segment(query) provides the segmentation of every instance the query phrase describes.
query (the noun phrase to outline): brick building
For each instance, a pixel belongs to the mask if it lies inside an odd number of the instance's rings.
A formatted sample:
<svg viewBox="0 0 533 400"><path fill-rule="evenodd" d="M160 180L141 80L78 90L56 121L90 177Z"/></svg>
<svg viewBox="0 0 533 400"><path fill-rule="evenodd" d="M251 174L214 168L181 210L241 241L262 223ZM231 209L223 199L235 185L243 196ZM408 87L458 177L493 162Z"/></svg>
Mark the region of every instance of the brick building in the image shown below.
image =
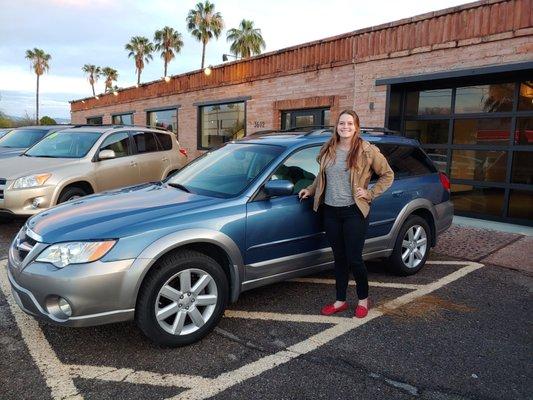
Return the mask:
<svg viewBox="0 0 533 400"><path fill-rule="evenodd" d="M199 70L144 84L95 98L71 101L72 122L77 123L133 123L143 125L157 124L167 126L176 132L182 145L194 156L225 141L261 130L333 123L340 109L355 108L364 126L383 126L400 131L404 135L417 138L439 167L451 176L453 197L457 214L533 225L533 33L533 0L483 0L268 53L248 59L212 66L210 72Z"/></svg>

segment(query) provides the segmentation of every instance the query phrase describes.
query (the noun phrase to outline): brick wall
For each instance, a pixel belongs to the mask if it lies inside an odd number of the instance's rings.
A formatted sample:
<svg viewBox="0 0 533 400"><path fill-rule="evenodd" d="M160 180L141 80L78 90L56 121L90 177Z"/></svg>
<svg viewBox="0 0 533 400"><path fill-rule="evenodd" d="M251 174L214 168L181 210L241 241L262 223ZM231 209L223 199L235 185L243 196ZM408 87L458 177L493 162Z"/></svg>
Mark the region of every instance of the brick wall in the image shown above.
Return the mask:
<svg viewBox="0 0 533 400"><path fill-rule="evenodd" d="M158 97L121 102L120 95L116 97L115 103L102 107L98 107L72 112L73 123L85 123L86 117L94 115L104 115L103 123L111 123L111 113L134 111L134 123L142 125L146 124L146 109L155 108L179 104L178 125L180 143L194 156L200 153L197 149L197 108L193 103L227 99L245 96L250 96L251 100L247 101L247 133L261 129L280 128L280 110L313 107L330 107L332 112L331 119L334 120L339 110L354 107L360 115L362 124L369 126L382 126L384 122L386 95L386 86L375 86L376 79L435 72L439 72L465 68L533 60L532 31L511 38L489 37L482 41L455 43L438 49L422 47L405 52L390 54L386 57L376 58L369 57L350 64L249 82L202 89L196 91ZM265 123L263 128L253 128L256 121ZM369 103L374 102L374 109L370 110Z"/></svg>

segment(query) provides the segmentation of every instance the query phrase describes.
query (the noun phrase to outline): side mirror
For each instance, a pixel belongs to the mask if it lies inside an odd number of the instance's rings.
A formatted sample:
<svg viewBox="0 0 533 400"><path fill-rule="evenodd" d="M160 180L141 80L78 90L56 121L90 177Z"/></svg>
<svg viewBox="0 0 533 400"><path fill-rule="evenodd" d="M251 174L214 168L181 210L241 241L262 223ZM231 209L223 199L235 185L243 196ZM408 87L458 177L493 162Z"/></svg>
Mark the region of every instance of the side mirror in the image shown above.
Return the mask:
<svg viewBox="0 0 533 400"><path fill-rule="evenodd" d="M287 180L273 180L267 182L264 187L265 193L269 196L283 196L292 195L294 188L294 184Z"/></svg>
<svg viewBox="0 0 533 400"><path fill-rule="evenodd" d="M107 149L99 152L98 157L99 160L113 159L116 158L116 155L114 151L112 150Z"/></svg>

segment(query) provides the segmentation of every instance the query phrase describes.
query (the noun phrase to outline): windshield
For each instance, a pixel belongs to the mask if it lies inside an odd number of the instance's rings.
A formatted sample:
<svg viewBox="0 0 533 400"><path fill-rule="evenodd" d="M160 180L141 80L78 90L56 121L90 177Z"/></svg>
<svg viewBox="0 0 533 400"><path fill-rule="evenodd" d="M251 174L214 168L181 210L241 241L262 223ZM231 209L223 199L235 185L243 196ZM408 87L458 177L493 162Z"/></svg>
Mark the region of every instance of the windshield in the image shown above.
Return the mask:
<svg viewBox="0 0 533 400"><path fill-rule="evenodd" d="M11 131L4 136L0 140L0 147L15 148L26 148L30 147L43 138L49 131L45 129L16 129Z"/></svg>
<svg viewBox="0 0 533 400"><path fill-rule="evenodd" d="M238 144L230 143L221 148L206 154L187 166L168 180L168 184L184 188L190 192L210 196L226 198L235 196L242 192L277 156L283 152L284 148L279 146L251 144Z"/></svg>
<svg viewBox="0 0 533 400"><path fill-rule="evenodd" d="M101 135L102 134L98 132L62 131L53 133L42 140L30 149L24 153L26 156L39 157L66 158L80 158L86 155Z"/></svg>

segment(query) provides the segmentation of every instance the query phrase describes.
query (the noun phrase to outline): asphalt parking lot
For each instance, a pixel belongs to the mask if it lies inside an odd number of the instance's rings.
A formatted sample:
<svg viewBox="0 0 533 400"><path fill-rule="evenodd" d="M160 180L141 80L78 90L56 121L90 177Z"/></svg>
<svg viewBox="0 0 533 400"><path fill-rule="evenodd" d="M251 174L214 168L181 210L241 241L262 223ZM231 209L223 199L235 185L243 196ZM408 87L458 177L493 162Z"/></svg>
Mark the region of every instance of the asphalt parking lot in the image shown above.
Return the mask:
<svg viewBox="0 0 533 400"><path fill-rule="evenodd" d="M334 295L333 276L330 272L245 292L228 311L215 331L196 345L175 349L159 348L144 338L132 322L91 328L69 329L39 323L22 313L14 303L9 290L5 269L7 244L22 222L0 223L0 340L3 355L0 359L0 399L7 399L160 399L251 399L301 399L305 398L350 399L530 399L533 383L531 363L532 337L531 325L533 280L529 274L495 266L484 261L503 249L499 244L477 261L456 257L444 252L433 254L427 266L416 276L403 278L390 275L381 262L369 262L370 294L375 305L365 320L352 319L353 308L335 317L321 317L317 310ZM507 246L516 245L516 240L503 239Z"/></svg>

